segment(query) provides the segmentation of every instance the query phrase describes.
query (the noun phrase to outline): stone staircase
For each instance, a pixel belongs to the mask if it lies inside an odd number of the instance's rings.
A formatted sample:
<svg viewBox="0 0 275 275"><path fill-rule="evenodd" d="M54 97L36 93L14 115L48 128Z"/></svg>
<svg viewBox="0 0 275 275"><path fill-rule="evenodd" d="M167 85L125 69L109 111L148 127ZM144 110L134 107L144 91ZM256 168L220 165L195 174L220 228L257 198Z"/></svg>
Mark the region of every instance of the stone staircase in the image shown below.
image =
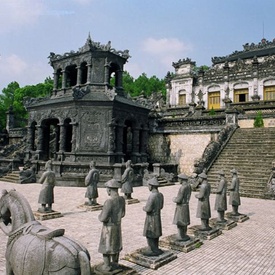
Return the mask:
<svg viewBox="0 0 275 275"><path fill-rule="evenodd" d="M14 171L10 173L9 173L6 175L0 178L1 181L16 183L19 183L19 171Z"/></svg>
<svg viewBox="0 0 275 275"><path fill-rule="evenodd" d="M271 173L272 163L275 159L275 128L254 128L244 129L238 128L219 156L208 171L208 180L212 188L212 192L215 192L218 184L218 177L217 172L220 170L224 170L228 182L228 186L230 186L232 177L230 170L235 167L238 171L238 175L240 180L240 195L245 197L266 198L265 194L267 190L267 184Z"/></svg>

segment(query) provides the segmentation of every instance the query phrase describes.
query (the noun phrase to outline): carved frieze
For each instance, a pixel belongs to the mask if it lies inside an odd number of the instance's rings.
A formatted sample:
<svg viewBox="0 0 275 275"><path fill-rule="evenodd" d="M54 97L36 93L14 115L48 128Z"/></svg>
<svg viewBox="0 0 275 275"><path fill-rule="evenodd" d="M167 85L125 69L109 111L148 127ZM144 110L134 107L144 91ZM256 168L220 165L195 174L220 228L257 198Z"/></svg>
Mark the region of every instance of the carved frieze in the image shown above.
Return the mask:
<svg viewBox="0 0 275 275"><path fill-rule="evenodd" d="M107 150L106 146L108 138L108 127L107 123L109 122L108 115L104 110L95 110L91 111L87 111L82 114L80 124L81 124L80 143L80 149L85 149L91 152L101 152Z"/></svg>

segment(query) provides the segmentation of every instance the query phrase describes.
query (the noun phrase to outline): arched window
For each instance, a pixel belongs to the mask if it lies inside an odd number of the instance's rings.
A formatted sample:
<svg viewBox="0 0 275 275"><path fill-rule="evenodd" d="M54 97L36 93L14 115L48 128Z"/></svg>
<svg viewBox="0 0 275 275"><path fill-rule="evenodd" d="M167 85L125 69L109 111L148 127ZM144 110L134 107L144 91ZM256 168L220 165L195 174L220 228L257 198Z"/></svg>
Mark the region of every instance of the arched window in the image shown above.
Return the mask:
<svg viewBox="0 0 275 275"><path fill-rule="evenodd" d="M87 81L87 72L88 74L87 66L87 62L83 62L83 64L82 62L80 66L81 72L81 80L80 84L85 84Z"/></svg>
<svg viewBox="0 0 275 275"><path fill-rule="evenodd" d="M76 85L77 83L77 70L76 65L71 65L66 68L67 78L66 88L67 87L71 87Z"/></svg>

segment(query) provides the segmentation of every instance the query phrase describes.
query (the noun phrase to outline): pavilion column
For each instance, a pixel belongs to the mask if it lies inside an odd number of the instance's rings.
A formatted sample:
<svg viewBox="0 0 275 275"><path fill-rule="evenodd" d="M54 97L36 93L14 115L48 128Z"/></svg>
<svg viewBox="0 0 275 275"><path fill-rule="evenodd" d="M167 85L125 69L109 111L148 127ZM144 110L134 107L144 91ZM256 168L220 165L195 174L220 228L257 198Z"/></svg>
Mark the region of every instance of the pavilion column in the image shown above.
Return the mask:
<svg viewBox="0 0 275 275"><path fill-rule="evenodd" d="M62 73L62 89L65 89L67 84L67 75L66 70L63 70Z"/></svg>
<svg viewBox="0 0 275 275"><path fill-rule="evenodd" d="M30 126L28 126L27 129L27 150L32 151L34 148L33 149L34 133L33 128Z"/></svg>
<svg viewBox="0 0 275 275"><path fill-rule="evenodd" d="M139 150L140 143L139 145L140 139L140 128L133 128L133 132L132 145L132 156L131 158L134 163L139 162L140 155Z"/></svg>
<svg viewBox="0 0 275 275"><path fill-rule="evenodd" d="M78 123L76 122L71 123L69 124L72 125L72 138L71 140L72 150L73 154L76 150L76 134Z"/></svg>
<svg viewBox="0 0 275 275"><path fill-rule="evenodd" d="M104 80L105 84L110 84L109 81L109 75L110 69L110 65L106 62L104 66Z"/></svg>
<svg viewBox="0 0 275 275"><path fill-rule="evenodd" d="M110 153L114 153L115 148L115 144L116 140L115 135L116 124L115 122L111 122L108 124L109 128L109 136L108 151L109 155Z"/></svg>
<svg viewBox="0 0 275 275"><path fill-rule="evenodd" d="M38 125L37 128L37 150L41 152L42 152L44 148L43 147L43 140L44 130L44 126L40 125Z"/></svg>
<svg viewBox="0 0 275 275"><path fill-rule="evenodd" d="M87 64L87 84L91 83L91 76L92 68L92 64Z"/></svg>
<svg viewBox="0 0 275 275"><path fill-rule="evenodd" d="M140 152L142 160L142 162L146 162L147 160L147 152L146 154L147 150L148 140L148 134L149 130L148 128L144 128L141 130L140 147Z"/></svg>
<svg viewBox="0 0 275 275"><path fill-rule="evenodd" d="M63 124L59 124L60 128L60 132L59 147L59 151L61 151L65 152L65 142L66 138L65 134L66 136L65 129L65 125Z"/></svg>
<svg viewBox="0 0 275 275"><path fill-rule="evenodd" d="M116 84L118 88L122 88L122 84L123 72L124 71L120 70L118 71L117 72L117 77Z"/></svg>
<svg viewBox="0 0 275 275"><path fill-rule="evenodd" d="M81 66L76 67L77 69L77 86L81 85L82 81L82 71Z"/></svg>
<svg viewBox="0 0 275 275"><path fill-rule="evenodd" d="M56 90L58 89L58 78L59 76L57 71L56 71L53 73L54 77L54 82L53 89Z"/></svg>
<svg viewBox="0 0 275 275"><path fill-rule="evenodd" d="M123 124L118 124L116 128L116 150L117 158L118 156L117 162L121 162L122 160L123 155L124 157L123 150L123 132L125 125Z"/></svg>

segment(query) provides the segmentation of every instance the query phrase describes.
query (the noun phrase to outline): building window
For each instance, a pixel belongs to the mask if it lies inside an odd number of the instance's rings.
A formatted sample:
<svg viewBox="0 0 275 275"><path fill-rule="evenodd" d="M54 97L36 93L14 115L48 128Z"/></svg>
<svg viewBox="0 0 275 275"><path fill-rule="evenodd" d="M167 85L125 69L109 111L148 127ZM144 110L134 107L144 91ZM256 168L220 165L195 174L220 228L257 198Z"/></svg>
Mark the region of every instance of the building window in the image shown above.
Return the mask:
<svg viewBox="0 0 275 275"><path fill-rule="evenodd" d="M247 102L248 100L248 88L244 88L246 89L235 89L234 92L234 102L236 103Z"/></svg>
<svg viewBox="0 0 275 275"><path fill-rule="evenodd" d="M178 102L179 106L185 106L186 104L186 94L179 94L179 102L178 100L179 104Z"/></svg>
<svg viewBox="0 0 275 275"><path fill-rule="evenodd" d="M264 88L264 100L275 100L275 86L267 86L265 87Z"/></svg>
<svg viewBox="0 0 275 275"><path fill-rule="evenodd" d="M208 95L208 109L220 109L220 92L218 91L214 91L216 92L209 92Z"/></svg>

